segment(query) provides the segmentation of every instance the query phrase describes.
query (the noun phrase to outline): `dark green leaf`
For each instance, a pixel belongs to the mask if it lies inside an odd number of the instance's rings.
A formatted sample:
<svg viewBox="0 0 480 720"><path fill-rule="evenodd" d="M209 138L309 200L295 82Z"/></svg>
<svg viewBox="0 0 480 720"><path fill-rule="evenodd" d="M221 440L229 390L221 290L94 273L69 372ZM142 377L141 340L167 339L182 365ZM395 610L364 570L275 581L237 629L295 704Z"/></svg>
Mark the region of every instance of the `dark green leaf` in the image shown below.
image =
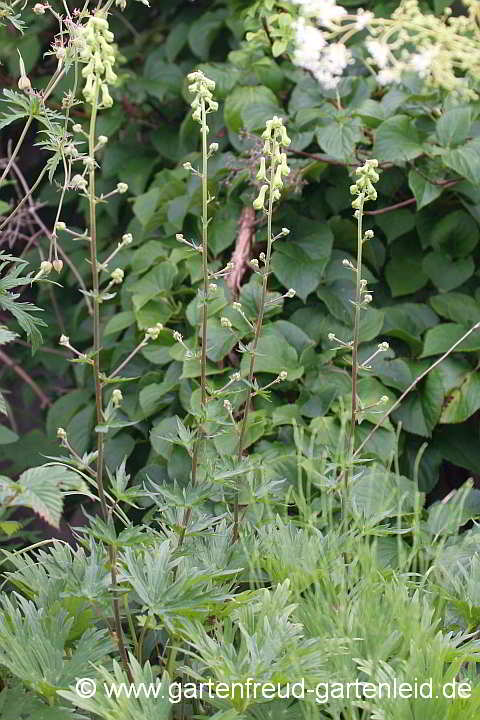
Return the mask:
<svg viewBox="0 0 480 720"><path fill-rule="evenodd" d="M266 106L278 114L280 110L276 96L269 87L261 86L240 86L235 88L226 100L224 110L224 116L227 127L231 132L237 133L243 128L250 109L254 111L257 106Z"/></svg>
<svg viewBox="0 0 480 720"><path fill-rule="evenodd" d="M437 251L429 253L424 259L422 266L424 271L429 277L435 286L441 291L447 292L461 285L473 275L475 268L474 262L472 257L461 258L453 261L450 255Z"/></svg>
<svg viewBox="0 0 480 720"><path fill-rule="evenodd" d="M382 162L406 162L412 160L422 154L423 150L419 134L412 119L405 115L400 114L387 119L378 127L375 137L375 143L373 151L373 156Z"/></svg>
<svg viewBox="0 0 480 720"><path fill-rule="evenodd" d="M467 332L468 327L453 323L443 323L427 331L425 338L423 353L421 357L428 357L433 355L442 354L448 350ZM464 341L456 348L454 352L476 351L480 350L480 331L477 329Z"/></svg>
<svg viewBox="0 0 480 720"><path fill-rule="evenodd" d="M440 196L443 190L442 186L431 184L425 177L415 170L410 170L408 177L409 186L416 200L417 211L419 210L432 202Z"/></svg>

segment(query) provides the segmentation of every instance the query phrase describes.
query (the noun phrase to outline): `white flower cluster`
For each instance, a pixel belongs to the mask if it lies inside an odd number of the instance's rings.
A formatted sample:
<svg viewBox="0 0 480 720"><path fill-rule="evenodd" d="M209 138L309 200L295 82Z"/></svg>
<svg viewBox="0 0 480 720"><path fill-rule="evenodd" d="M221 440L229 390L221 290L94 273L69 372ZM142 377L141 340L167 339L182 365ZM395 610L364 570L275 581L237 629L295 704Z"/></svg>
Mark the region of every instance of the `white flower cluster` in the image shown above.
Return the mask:
<svg viewBox="0 0 480 720"><path fill-rule="evenodd" d="M356 33L367 30L368 36L364 44L367 55L366 60L380 85L399 83L406 72L415 73L428 85L442 89L461 99L477 99L470 80L478 77L480 70L480 0L463 0L467 15L453 16L449 8L440 16L422 13L418 0L402 0L389 18L375 17L373 13L360 8L356 13L350 13L334 0L289 0L301 10L295 24L295 49L292 62L309 71L327 89L335 89L346 67L353 61L347 43Z"/></svg>
<svg viewBox="0 0 480 720"><path fill-rule="evenodd" d="M351 51L343 43L328 43L323 32L304 17L300 17L297 21L295 26L296 34L295 40L296 46L293 63L310 71L320 84L329 89L335 88L338 84L345 69L352 61Z"/></svg>
<svg viewBox="0 0 480 720"><path fill-rule="evenodd" d="M333 27L335 23L342 19L347 13L346 9L336 4L336 0L292 0L293 3L301 6L302 13L307 17L313 17L317 21L319 25L328 28Z"/></svg>

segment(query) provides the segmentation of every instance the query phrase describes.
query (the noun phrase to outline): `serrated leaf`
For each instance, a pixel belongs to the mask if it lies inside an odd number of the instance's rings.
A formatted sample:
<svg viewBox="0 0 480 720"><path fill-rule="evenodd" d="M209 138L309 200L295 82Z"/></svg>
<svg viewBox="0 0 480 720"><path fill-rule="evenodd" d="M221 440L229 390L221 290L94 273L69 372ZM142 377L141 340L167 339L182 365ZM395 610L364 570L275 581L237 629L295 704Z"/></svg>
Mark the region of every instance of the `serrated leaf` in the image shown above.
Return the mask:
<svg viewBox="0 0 480 720"><path fill-rule="evenodd" d="M470 135L471 119L471 108L466 107L453 108L442 115L437 122L436 127L436 133L439 141L442 145L447 146L464 142L466 138Z"/></svg>
<svg viewBox="0 0 480 720"><path fill-rule="evenodd" d="M105 336L119 333L129 327L135 323L135 314L131 311L125 311L117 314L112 317L107 323L104 330L104 334Z"/></svg>
<svg viewBox="0 0 480 720"><path fill-rule="evenodd" d="M432 202L442 194L443 190L442 186L432 184L428 180L415 170L410 170L408 177L409 186L416 200L417 210L419 210Z"/></svg>
<svg viewBox="0 0 480 720"><path fill-rule="evenodd" d="M19 438L17 434L8 428L4 426L0 425L0 445L10 444L16 442ZM0 403L0 411L3 412L1 402Z"/></svg>
<svg viewBox="0 0 480 720"><path fill-rule="evenodd" d="M466 333L469 328L460 324L452 323L443 323L430 329L426 332L422 357L426 357L443 354L448 350ZM455 352L480 351L480 331L476 330L453 351Z"/></svg>
<svg viewBox="0 0 480 720"><path fill-rule="evenodd" d="M480 182L480 138L474 138L461 147L456 149L452 149L446 152L442 156L443 162L450 168L477 186Z"/></svg>
<svg viewBox="0 0 480 720"><path fill-rule="evenodd" d="M61 516L63 508L63 490L83 490L85 486L80 476L71 470L59 465L47 465L29 469L23 472L14 487L16 492L9 505L29 507L49 524L55 527L59 526ZM0 478L0 488L2 482Z"/></svg>
<svg viewBox="0 0 480 720"><path fill-rule="evenodd" d="M397 297L413 293L426 285L428 281L428 277L421 267L421 256L418 252L415 254L395 254L387 264L385 270L385 275L393 297Z"/></svg>
<svg viewBox="0 0 480 720"><path fill-rule="evenodd" d="M423 270L429 277L438 290L446 292L460 286L473 275L475 268L474 262L472 256L453 260L448 254L437 251L427 254L423 261L422 266Z"/></svg>
<svg viewBox="0 0 480 720"><path fill-rule="evenodd" d="M425 437L431 437L432 432L440 419L444 397L444 388L441 374L435 368L427 377L420 388L414 390L404 401L400 407L394 413L395 421L402 421L402 427L408 432ZM417 376L419 372L414 372L413 377Z"/></svg>
<svg viewBox="0 0 480 720"><path fill-rule="evenodd" d="M133 212L144 228L146 227L152 218L157 207L161 192L159 188L152 188L152 189L136 198L133 207Z"/></svg>
<svg viewBox="0 0 480 720"><path fill-rule="evenodd" d="M363 137L361 120L357 118L346 117L341 119L335 119L325 126L317 128L316 133L317 140L322 149L330 156L343 160L347 160L353 156L356 145Z"/></svg>
<svg viewBox="0 0 480 720"><path fill-rule="evenodd" d="M382 162L406 162L412 160L422 154L423 150L420 137L413 120L408 116L399 114L384 121L376 130L375 141L373 152L373 156Z"/></svg>
<svg viewBox="0 0 480 720"><path fill-rule="evenodd" d="M480 376L478 372L474 372L466 375L459 386L450 390L445 400L445 405L442 412L440 420L441 423L458 423L463 422L473 415L480 407Z"/></svg>
<svg viewBox="0 0 480 720"><path fill-rule="evenodd" d="M295 242L284 242L278 241L274 246L274 252L272 256L272 269L274 274L287 289L292 288L305 302L308 295L317 288L325 272L326 266L330 259L333 242L333 234L329 227L324 225L319 231Z"/></svg>
<svg viewBox="0 0 480 720"><path fill-rule="evenodd" d="M480 305L476 302L474 298L463 293L450 292L432 296L429 298L429 302L436 313L449 320L460 324L473 325L480 320Z"/></svg>
<svg viewBox="0 0 480 720"><path fill-rule="evenodd" d="M231 132L238 133L244 126L245 119L248 116L249 108L254 109L259 105L270 107L275 115L275 110L279 113L280 109L276 95L266 86L259 85L257 86L240 86L235 88L228 96L225 102L224 111L224 116L227 127Z"/></svg>
<svg viewBox="0 0 480 720"><path fill-rule="evenodd" d="M225 11L222 9L214 12L203 12L198 19L191 24L188 34L188 42L193 53L202 60L207 60L210 48L220 30L224 24L225 16Z"/></svg>
<svg viewBox="0 0 480 720"><path fill-rule="evenodd" d="M260 337L257 347L257 353L255 363L255 373L265 373L277 375L283 370L288 371L288 380L293 380L297 379L303 375L303 367L298 366L298 356L296 351L285 339L282 335L271 329L266 328L264 335ZM243 374L247 374L250 361L250 355L244 354L241 363L241 369Z"/></svg>

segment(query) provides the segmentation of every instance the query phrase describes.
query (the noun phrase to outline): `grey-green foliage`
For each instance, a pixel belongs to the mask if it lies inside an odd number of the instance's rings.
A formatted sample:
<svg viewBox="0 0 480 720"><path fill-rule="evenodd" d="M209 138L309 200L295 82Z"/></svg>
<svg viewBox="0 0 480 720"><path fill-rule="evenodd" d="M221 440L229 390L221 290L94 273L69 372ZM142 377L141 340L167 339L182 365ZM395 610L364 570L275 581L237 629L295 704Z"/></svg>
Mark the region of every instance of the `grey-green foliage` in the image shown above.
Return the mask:
<svg viewBox="0 0 480 720"><path fill-rule="evenodd" d="M231 593L232 583L225 583L225 575L234 575L234 571L229 573L224 570L215 570L211 567L203 569L194 567L182 557L174 557L169 539L152 547L136 549L128 548L120 555L120 561L124 567L120 576L120 581L128 583L135 592L141 603L143 611L158 619L161 624L171 629L183 618L204 618L213 612L215 607L220 606L233 597Z"/></svg>
<svg viewBox="0 0 480 720"><path fill-rule="evenodd" d="M0 663L27 686L48 700L54 699L58 690L66 689L89 667L89 663L104 660L112 649L112 643L106 630L93 627L86 629L76 643L67 651L67 644L75 618L64 609L57 608L55 612L50 613L44 608L18 595L4 596L0 600L1 604L0 615L1 619L0 632L1 649L0 654Z"/></svg>
<svg viewBox="0 0 480 720"><path fill-rule="evenodd" d="M11 565L15 568L7 573L8 581L21 590L26 591L29 597L35 598L39 606L47 610L59 602L61 598L72 598L89 603L108 604L110 576L104 562L105 550L102 544L90 540L86 549L80 547L74 550L68 545L55 541L48 551L40 549L31 555L5 551L6 557Z"/></svg>
<svg viewBox="0 0 480 720"><path fill-rule="evenodd" d="M336 506L331 488L313 520L310 511L288 518L282 505L273 501L262 527L245 526L240 548L232 548L230 528L214 517L178 545L173 532L162 542L156 530L141 527L134 536L129 528L112 536L118 551L118 587L131 619L122 611L131 651L129 666L135 683L156 683L158 696L108 694L104 687L131 681L115 657L103 616L110 614L107 556L104 544L93 536L109 531L98 522L82 533L82 546L75 551L56 543L52 548L5 556L11 567L5 578L24 596L3 593L0 665L9 673L9 698L15 691L21 699L20 680L34 695L53 703L52 720L56 720L55 710L64 707L67 718L74 706L105 720L159 717L175 718L177 712L195 710L189 699L169 703L178 681L237 683L230 698L204 698L201 704L206 716L220 720L267 720L283 716L313 720L348 713L356 720L364 720L370 715L391 720L475 718L480 685L472 669L479 656L478 640L469 633L475 614L478 580L475 531L462 535L438 533L420 496L410 505L397 504L397 514L392 513L390 493L380 494L373 516L353 514L345 526L335 522ZM455 679L473 684L471 701L432 699L429 706L420 699L381 699L325 697L330 683L347 683L356 680L391 683L393 676L406 682L432 680L434 687ZM306 700L256 698L246 692L248 678L286 688L288 684L304 680ZM93 698L79 698L74 689L77 677L90 677L97 681L97 692ZM472 508L471 487L460 492L460 506ZM165 519L161 506L149 516L152 524ZM398 552L387 554L383 544L392 538ZM38 718L50 708L36 704ZM36 717L25 704L25 718ZM414 571L431 566L429 573ZM396 487L406 489L400 477ZM298 464L304 462L298 447ZM163 673L168 662L169 676Z"/></svg>
<svg viewBox="0 0 480 720"><path fill-rule="evenodd" d="M129 679L118 663L114 660L111 672L104 667L97 667L98 673L97 691L92 698L79 697L77 693L63 690L57 694L90 713L94 716L106 720L167 720L171 717L172 707L170 700L169 688L170 684L168 674L164 673L160 681L148 660L142 667L132 654L129 658L132 673L132 680L137 689L155 687L150 696L139 691L138 697L121 692L122 685L128 689ZM118 696L111 691L113 687L120 691Z"/></svg>

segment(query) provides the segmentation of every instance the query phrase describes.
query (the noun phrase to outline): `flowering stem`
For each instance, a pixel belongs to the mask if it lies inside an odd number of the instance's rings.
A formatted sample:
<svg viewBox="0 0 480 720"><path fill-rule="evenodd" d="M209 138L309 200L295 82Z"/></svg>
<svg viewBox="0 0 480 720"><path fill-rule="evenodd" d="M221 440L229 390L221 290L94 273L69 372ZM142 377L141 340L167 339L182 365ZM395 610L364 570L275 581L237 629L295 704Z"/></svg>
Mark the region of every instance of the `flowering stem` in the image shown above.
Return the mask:
<svg viewBox="0 0 480 720"><path fill-rule="evenodd" d="M263 324L265 309L270 262L273 239L272 232L273 198L273 186L275 171L275 166L272 160L270 167L270 172L269 185L270 189L268 202L267 219L267 249L263 274L262 287L260 302L254 336L250 350L251 354L249 370L247 381L248 387L248 393L244 408L241 424L237 455L239 462L242 458L249 415L251 407L253 378L255 366L256 351ZM233 534L234 540L238 538L239 522L239 492L237 488L235 495L234 506L234 527ZM279 149L274 147L273 154L277 150Z"/></svg>
<svg viewBox="0 0 480 720"><path fill-rule="evenodd" d="M355 429L357 417L357 390L358 368L358 351L360 324L361 302L362 298L361 291L362 257L363 235L363 211L364 197L362 193L360 207L358 211L357 236L356 283L352 354L352 382L351 405L351 422L349 431L347 437L347 462L349 462L353 454L355 435Z"/></svg>
<svg viewBox="0 0 480 720"><path fill-rule="evenodd" d="M201 360L201 395L202 411L205 415L207 402L206 387L207 342L208 305L207 301L209 288L208 265L208 162L207 139L208 128L206 121L206 113L205 102L202 98L201 104L202 122L201 132L202 136L202 175L201 179L202 187L202 256L203 278L203 288L204 294L202 310L202 337Z"/></svg>
<svg viewBox="0 0 480 720"><path fill-rule="evenodd" d="M99 281L99 271L97 253L96 202L95 187L95 169L96 125L99 90L97 81L91 108L88 145L90 162L88 193L89 215L90 253L93 294L93 364L95 391L96 415L97 424L103 424L103 397L100 364L101 336L100 324ZM124 668L131 683L133 679L128 662L120 614L120 601L116 593L117 584L116 565L116 552L113 545L108 546L113 597L112 602L116 640ZM104 433L97 431L96 483L103 519L107 523L111 517L108 511L103 481L104 465Z"/></svg>
<svg viewBox="0 0 480 720"><path fill-rule="evenodd" d="M96 209L95 186L95 135L98 99L98 87L92 105L89 133L89 156L91 161L89 175L89 186L88 190L89 212L90 256L94 302L93 313L93 350L96 414L97 424L103 423L103 410L102 387L100 376L100 350L101 346L99 292L99 276L97 258ZM97 485L101 506L103 518L106 522L108 513L103 484L103 466L104 442L103 433L97 433Z"/></svg>
<svg viewBox="0 0 480 720"><path fill-rule="evenodd" d="M201 101L202 170L201 176L202 196L202 259L203 281L202 326L201 357L201 375L200 379L201 389L201 404L202 422L205 422L207 399L207 389L206 385L207 367L208 296L209 288L208 259L208 159L207 136L208 132L206 107L204 97ZM193 447L192 454L191 480L194 487L196 483L200 449L203 437L203 431L200 425ZM192 507L185 509L179 540L179 548L182 544L191 519Z"/></svg>

